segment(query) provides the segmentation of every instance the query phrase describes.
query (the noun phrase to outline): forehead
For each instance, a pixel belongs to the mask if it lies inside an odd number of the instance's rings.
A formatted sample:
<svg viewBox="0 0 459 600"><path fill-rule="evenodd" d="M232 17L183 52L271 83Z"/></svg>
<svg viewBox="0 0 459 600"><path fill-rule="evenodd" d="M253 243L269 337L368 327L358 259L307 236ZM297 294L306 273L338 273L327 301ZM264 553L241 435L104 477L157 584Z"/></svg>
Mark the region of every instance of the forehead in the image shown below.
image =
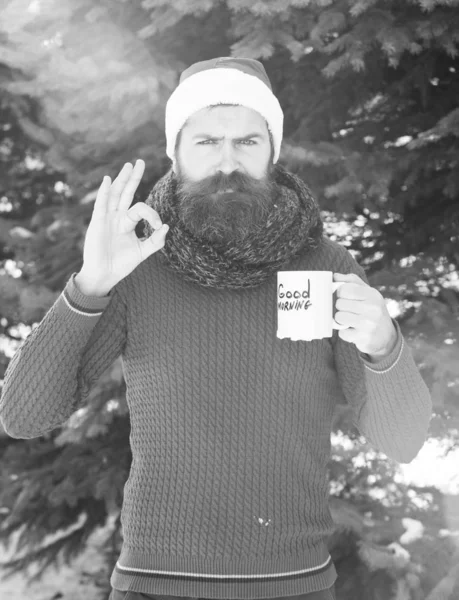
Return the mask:
<svg viewBox="0 0 459 600"><path fill-rule="evenodd" d="M230 129L233 134L242 136L249 128L252 133L256 132L268 135L267 123L262 115L256 111L247 107L241 106L218 106L212 109L208 108L202 109L191 115L186 124L183 131L190 135L197 133L214 133L226 131Z"/></svg>

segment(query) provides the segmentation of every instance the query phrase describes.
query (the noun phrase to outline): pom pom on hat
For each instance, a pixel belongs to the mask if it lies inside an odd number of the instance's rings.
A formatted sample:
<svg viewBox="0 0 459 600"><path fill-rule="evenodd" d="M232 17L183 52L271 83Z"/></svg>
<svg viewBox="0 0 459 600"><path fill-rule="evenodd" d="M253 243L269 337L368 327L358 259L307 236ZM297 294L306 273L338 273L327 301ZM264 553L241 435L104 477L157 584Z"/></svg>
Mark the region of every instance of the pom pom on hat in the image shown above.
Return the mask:
<svg viewBox="0 0 459 600"><path fill-rule="evenodd" d="M194 63L181 74L179 84L170 97L166 105L165 120L165 130L167 143L166 154L173 161L177 135L189 117L196 112L206 107L217 104L232 104L241 105L254 110L261 114L266 120L273 139L274 148L273 163L276 163L279 157L283 133L283 112L278 100L272 91L272 86L262 63L254 59L226 57L221 57Z"/></svg>

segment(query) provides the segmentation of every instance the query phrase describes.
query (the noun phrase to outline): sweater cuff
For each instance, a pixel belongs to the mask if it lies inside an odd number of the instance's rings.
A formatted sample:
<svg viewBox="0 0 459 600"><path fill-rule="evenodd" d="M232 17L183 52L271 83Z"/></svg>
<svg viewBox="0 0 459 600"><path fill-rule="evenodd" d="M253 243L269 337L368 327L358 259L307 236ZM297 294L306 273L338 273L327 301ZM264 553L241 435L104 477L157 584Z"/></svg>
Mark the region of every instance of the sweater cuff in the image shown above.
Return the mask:
<svg viewBox="0 0 459 600"><path fill-rule="evenodd" d="M385 356L374 362L368 359L368 354L359 352L360 357L365 367L370 370L377 373L382 373L386 372L394 367L400 359L405 343L398 322L392 317L392 321L397 332L397 340L395 346L389 355Z"/></svg>
<svg viewBox="0 0 459 600"><path fill-rule="evenodd" d="M81 329L93 329L96 323L101 316L104 310L112 300L112 295L102 296L89 296L82 293L78 287L74 280L77 274L75 271L71 276L58 299L56 306L57 313L60 314L71 327L77 326Z"/></svg>

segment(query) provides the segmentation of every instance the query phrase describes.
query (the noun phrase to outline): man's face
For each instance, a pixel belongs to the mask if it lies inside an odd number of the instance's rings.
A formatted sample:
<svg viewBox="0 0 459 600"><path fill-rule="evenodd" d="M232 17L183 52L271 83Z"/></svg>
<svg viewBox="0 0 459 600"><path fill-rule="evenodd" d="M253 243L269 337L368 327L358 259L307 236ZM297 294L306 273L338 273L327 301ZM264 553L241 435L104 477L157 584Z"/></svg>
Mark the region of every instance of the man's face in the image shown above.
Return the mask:
<svg viewBox="0 0 459 600"><path fill-rule="evenodd" d="M273 176L272 150L266 121L257 111L241 106L218 106L212 109L206 108L193 114L183 128L173 167L177 177L177 195L179 203L179 216L191 233L210 242L225 244L232 241L243 240L250 236L258 227L262 227L278 195L278 189Z"/></svg>

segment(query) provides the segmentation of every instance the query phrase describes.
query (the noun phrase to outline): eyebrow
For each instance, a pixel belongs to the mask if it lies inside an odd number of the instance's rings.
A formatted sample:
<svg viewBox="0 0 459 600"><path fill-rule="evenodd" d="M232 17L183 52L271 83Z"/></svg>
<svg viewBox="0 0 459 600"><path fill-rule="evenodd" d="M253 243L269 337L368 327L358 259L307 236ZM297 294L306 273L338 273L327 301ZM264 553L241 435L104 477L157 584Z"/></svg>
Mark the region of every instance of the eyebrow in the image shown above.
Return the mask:
<svg viewBox="0 0 459 600"><path fill-rule="evenodd" d="M222 137L218 137L205 133L200 133L200 134L193 135L192 140L194 140L198 138L206 138L216 140L220 140L218 141L225 139ZM237 138L233 138L233 139L242 140L246 140L252 138L259 138L263 139L264 137L263 135L257 132L255 132L248 135L241 137Z"/></svg>

